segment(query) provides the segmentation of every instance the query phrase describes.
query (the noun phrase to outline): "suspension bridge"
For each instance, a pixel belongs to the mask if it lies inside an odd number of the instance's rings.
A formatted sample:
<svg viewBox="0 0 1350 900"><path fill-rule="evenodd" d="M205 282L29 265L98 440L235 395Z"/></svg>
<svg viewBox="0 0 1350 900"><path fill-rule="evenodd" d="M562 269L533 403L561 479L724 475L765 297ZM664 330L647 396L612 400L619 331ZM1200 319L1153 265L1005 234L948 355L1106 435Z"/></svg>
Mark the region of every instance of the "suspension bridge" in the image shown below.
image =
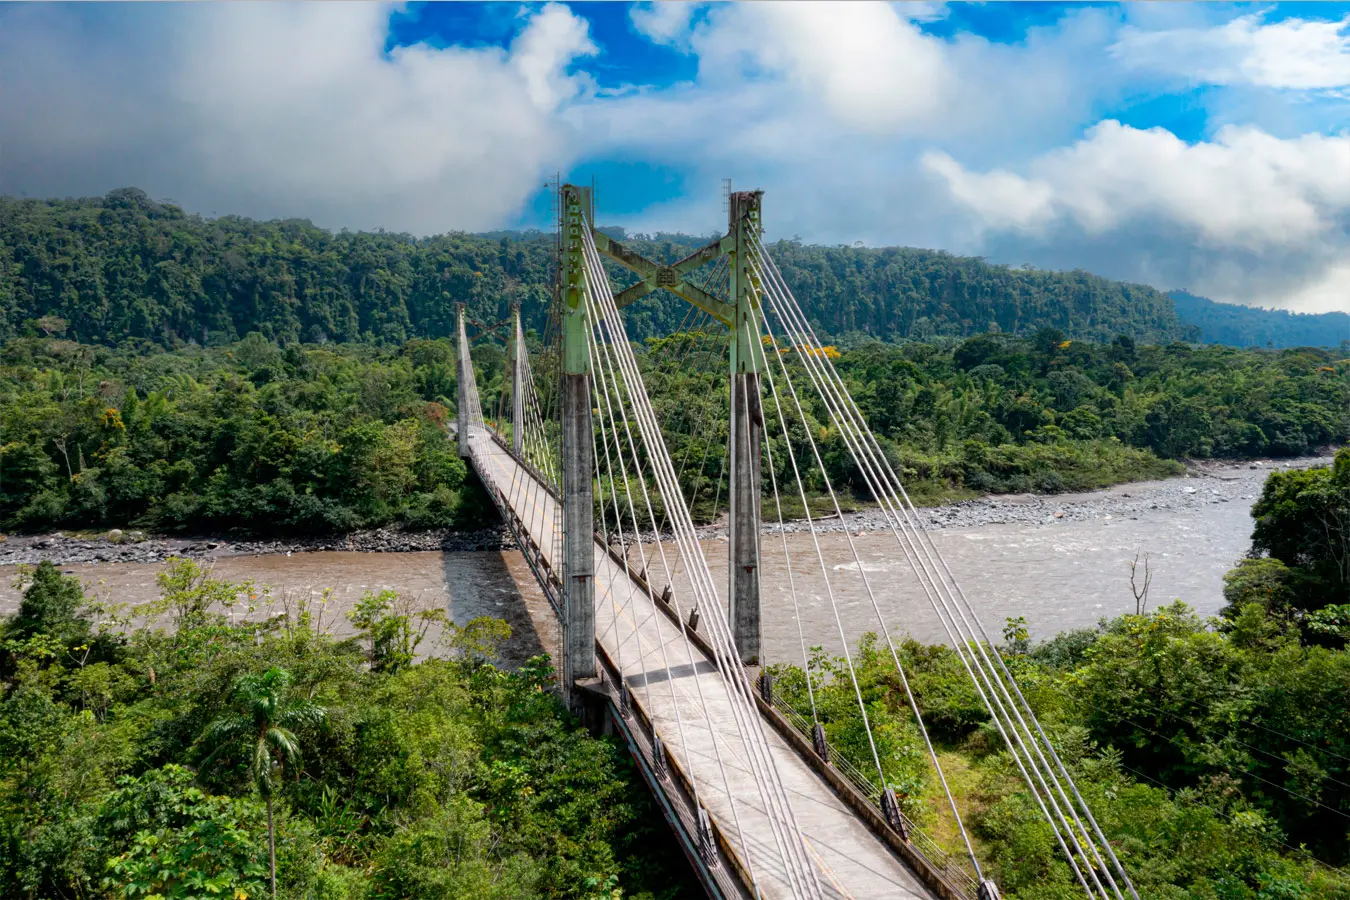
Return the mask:
<svg viewBox="0 0 1350 900"><path fill-rule="evenodd" d="M484 419L463 305L458 306L459 386L456 428L460 451L485 484L561 623L560 683L570 705L593 726L622 736L708 894L720 898L926 898L996 900L999 888L984 871L927 731L892 636L898 600L873 580L845 530L857 566L845 571L826 565L817 532L819 496L843 515L807 412L820 416L839 438L935 614L1080 886L1089 898L1139 900L1128 875L938 548L923 530L913 504L761 238L761 192L730 193L728 233L671 265L648 259L596 229L590 189L561 184L555 286L544 341L531 355L517 309L506 323L509 377L495 417ZM675 466L620 311L657 289L685 300L702 336L721 343L730 383L727 461L729 575L724 586L715 582L680 479L688 459ZM858 673L835 595L844 578L860 579L955 826L957 846L942 847L912 822L906 797L890 784ZM847 759L829 740L799 613L806 603L832 608L846 670L865 737L866 759ZM794 661L806 672L806 702L788 703L761 668L760 631L763 614L796 620L802 657ZM784 502L803 516L812 551L793 555L782 539L789 588L785 602L761 603L760 559L774 533L784 535ZM607 266L636 275L636 283L615 292Z"/></svg>

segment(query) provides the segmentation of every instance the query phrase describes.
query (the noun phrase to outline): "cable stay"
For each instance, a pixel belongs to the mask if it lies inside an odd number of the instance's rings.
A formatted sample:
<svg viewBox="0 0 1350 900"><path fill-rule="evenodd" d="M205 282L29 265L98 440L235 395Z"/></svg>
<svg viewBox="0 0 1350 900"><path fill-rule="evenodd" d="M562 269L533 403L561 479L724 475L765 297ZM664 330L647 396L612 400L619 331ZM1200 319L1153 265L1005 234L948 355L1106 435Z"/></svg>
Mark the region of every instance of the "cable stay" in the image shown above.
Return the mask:
<svg viewBox="0 0 1350 900"><path fill-rule="evenodd" d="M881 511L995 725L1080 885L1089 897L1123 900L1126 894L1138 900L1135 889L1055 749L930 535L894 470L757 233L750 245L749 262L760 308L757 330L762 326L763 365L783 436L788 437L788 421L782 414L784 404L773 374L775 368L800 425L823 478L825 469L784 357L792 355L810 387L811 399L820 404ZM956 806L924 728L879 603L851 536L845 529L852 554L911 707L954 814ZM786 440L794 476L800 485L800 476L790 439ZM827 492L837 514L842 514L835 492L824 477ZM961 831L977 873L979 866L962 825ZM866 712L860 691L857 698L866 723ZM806 514L814 540L815 531L808 508ZM873 744L874 762L882 769ZM850 677L856 679L849 660ZM805 492L799 489L805 507Z"/></svg>
<svg viewBox="0 0 1350 900"><path fill-rule="evenodd" d="M585 207L569 194L566 268L559 243L559 302L552 305L534 363L516 311L507 342L510 373L498 397L496 422L485 423L462 313L459 320L461 452L491 476L494 501L506 501L524 539L550 548L535 555L593 582L593 600L562 571L545 573L572 594L562 609L565 684L597 674L587 645L568 642L569 617L586 620L572 632L602 642L605 672L618 671L618 709L626 717L631 702L662 711L661 733L683 760L686 790L698 812L698 841L712 841L709 817L715 807L723 837L737 844L742 878L755 896L781 893L816 900L839 886L798 822L757 702L775 703L771 682L763 681L758 701L745 665L758 665L758 643L742 645L746 609L757 634L760 599L740 608L742 568L733 568L731 590L718 590L691 514L711 490L715 518L725 482L733 519L728 566L758 561L762 535L735 512L746 507L746 481L763 480L786 569L783 615L793 615L815 754L858 784L867 784L886 824L907 843L916 840L950 877L952 850L935 845L915 828L893 782L855 642L846 624L858 615L842 585L854 578L899 680L899 686L960 837L958 892L996 900L997 888L985 876L894 639L895 609L849 528L842 531L850 566L829 566L819 520L845 514L814 419L819 416L842 445L935 614L1075 878L1089 898L1139 900L1133 884L1006 664L922 521L902 483L763 243L757 213L733 221L732 234L669 266L643 260L596 232ZM723 392L658 418L619 309L655 287L667 287L692 303L651 374L678 379L698 375L732 350L730 429L716 482L708 474L714 443L707 422L724 408ZM829 687L855 706L865 739L866 775L846 759L831 760L823 692ZM828 607L842 654L831 685L813 667L804 611ZM615 295L601 249L609 258L629 261L646 281ZM743 455L745 434L760 442L767 464L767 479ZM789 541L788 521L798 503L806 546ZM687 438L673 455L665 437ZM564 514L583 526L565 534Z"/></svg>
<svg viewBox="0 0 1350 900"><path fill-rule="evenodd" d="M601 394L601 440L615 451L599 474L609 490L615 530L623 533L625 505L643 561L647 552L640 545L636 504L632 503L630 482L636 480L652 533L659 531L647 484L639 465L644 459L666 511L675 546L689 581L694 604L707 628L715 665L725 683L736 734L744 755L733 762L750 770L770 828L776 854L794 896L809 898L824 897L817 873L774 762L749 682L739 661L730 627L682 494L677 477L589 228L583 229L585 266L584 295L591 325L588 341L595 374L595 394ZM731 791L725 770L730 761L721 755L726 737L717 734L715 721L708 719L720 775L726 789L739 839L746 848L738 807L746 802ZM656 543L656 552L670 585L674 575L662 543ZM670 595L683 631L687 620L678 595ZM745 853L753 881L758 885L761 875L755 872L754 854ZM635 470L632 478L624 461L615 472L614 459L632 458ZM620 543L626 559L628 538L621 534ZM624 505L619 504L618 486L623 485Z"/></svg>

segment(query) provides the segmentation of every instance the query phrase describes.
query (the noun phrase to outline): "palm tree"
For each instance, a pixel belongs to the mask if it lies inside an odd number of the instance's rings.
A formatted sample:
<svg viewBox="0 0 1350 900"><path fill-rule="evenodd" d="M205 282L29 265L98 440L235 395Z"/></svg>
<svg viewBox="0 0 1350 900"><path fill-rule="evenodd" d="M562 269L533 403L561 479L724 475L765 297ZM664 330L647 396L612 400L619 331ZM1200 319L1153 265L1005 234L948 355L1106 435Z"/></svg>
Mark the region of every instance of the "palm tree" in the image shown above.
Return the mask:
<svg viewBox="0 0 1350 900"><path fill-rule="evenodd" d="M212 722L198 739L207 755L200 768L204 771L222 755L238 748L249 751L248 776L266 802L267 812L270 887L273 900L276 896L275 835L273 813L273 793L284 767L289 766L298 773L300 762L299 744L291 728L318 724L327 713L324 709L307 701L287 698L291 677L286 670L274 667L260 675L252 674L239 677L235 682L233 696L235 711Z"/></svg>

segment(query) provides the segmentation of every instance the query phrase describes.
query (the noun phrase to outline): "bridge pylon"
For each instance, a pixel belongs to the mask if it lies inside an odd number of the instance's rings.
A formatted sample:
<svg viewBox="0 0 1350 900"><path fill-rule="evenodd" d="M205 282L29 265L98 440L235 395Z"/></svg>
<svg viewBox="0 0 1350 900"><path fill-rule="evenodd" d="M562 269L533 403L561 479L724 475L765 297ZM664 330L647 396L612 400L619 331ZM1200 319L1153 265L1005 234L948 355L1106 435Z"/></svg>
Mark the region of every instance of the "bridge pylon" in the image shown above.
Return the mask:
<svg viewBox="0 0 1350 900"><path fill-rule="evenodd" d="M729 449L730 455L729 616L739 659L746 665L759 664L761 653L761 627L759 547L761 512L761 482L762 423L760 380L763 352L759 344L759 286L755 281L748 250L759 238L762 191L735 192L729 196L729 232L671 265L652 261L595 229L590 190L564 184L560 189L563 237L563 271L567 271L569 255L569 203L585 210L585 225L590 228L597 252L640 276L640 281L615 295L615 304L619 309L661 288L705 311L728 327L731 344ZM718 296L686 277L722 256L728 257L727 296Z"/></svg>
<svg viewBox="0 0 1350 900"><path fill-rule="evenodd" d="M562 455L563 529L564 688L572 696L577 680L594 678L597 673L595 650L594 568L595 558L591 367L587 341L592 327L584 298L586 273L584 229L591 228L591 192L570 184L560 187L561 243L561 269L558 287L562 318L561 451Z"/></svg>
<svg viewBox="0 0 1350 900"><path fill-rule="evenodd" d="M764 354L759 344L758 286L754 284L748 249L759 232L762 191L731 193L729 235L733 239L729 257L729 286L734 306L734 326L731 337L730 405L729 576L730 617L737 650L743 665L758 665L761 656L760 559L762 421L759 362Z"/></svg>
<svg viewBox="0 0 1350 900"><path fill-rule="evenodd" d="M457 377L456 419L458 455L467 460L470 456L468 440L469 418L468 386L470 379L466 378L466 367L473 365L467 354L459 353ZM465 318L466 304L458 301L455 305L456 311L457 334L459 338L458 348L467 346Z"/></svg>
<svg viewBox="0 0 1350 900"><path fill-rule="evenodd" d="M523 439L525 427L524 414L524 380L523 373L525 348L521 344L523 337L521 326L519 303L515 301L512 305L511 324L511 334L507 342L511 379L511 396L512 400L511 427L512 450L519 456L523 453Z"/></svg>

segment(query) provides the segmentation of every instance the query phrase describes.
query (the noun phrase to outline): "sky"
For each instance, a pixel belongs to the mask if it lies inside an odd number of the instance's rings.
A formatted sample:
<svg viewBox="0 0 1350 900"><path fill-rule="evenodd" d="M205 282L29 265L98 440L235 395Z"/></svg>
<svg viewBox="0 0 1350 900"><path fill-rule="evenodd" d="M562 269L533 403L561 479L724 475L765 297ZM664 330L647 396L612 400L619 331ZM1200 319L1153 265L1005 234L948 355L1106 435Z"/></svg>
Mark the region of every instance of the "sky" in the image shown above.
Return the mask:
<svg viewBox="0 0 1350 900"><path fill-rule="evenodd" d="M596 184L597 220L636 231L725 231L722 186L763 189L766 236L829 244L905 245L985 257L994 262L1091 272L1233 302L1303 311L1350 310L1350 4L1340 3L541 3L355 4L351 3L0 4L0 194L36 197L99 195L129 185L204 215L306 218L324 227L432 233L550 226L550 179Z"/></svg>

